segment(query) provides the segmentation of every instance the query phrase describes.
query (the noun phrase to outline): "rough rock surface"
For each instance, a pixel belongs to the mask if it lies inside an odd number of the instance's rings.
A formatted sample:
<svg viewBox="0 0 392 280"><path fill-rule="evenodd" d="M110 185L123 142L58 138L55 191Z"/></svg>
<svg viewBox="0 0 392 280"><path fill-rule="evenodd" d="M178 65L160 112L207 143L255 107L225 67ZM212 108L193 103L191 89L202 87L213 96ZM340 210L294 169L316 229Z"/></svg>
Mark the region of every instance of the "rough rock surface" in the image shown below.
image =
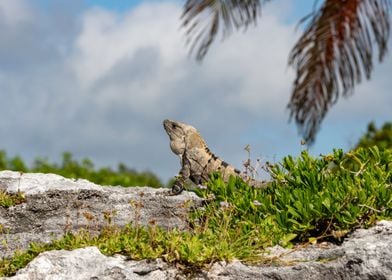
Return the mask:
<svg viewBox="0 0 392 280"><path fill-rule="evenodd" d="M26 202L9 208L0 207L0 224L2 228L0 235L0 258L11 255L17 249L25 249L31 241L47 242L70 231L76 231L81 228L85 228L93 232L98 232L101 228L109 223L114 225L123 226L131 222L145 225L153 221L158 225L167 228L183 228L187 227L186 218L190 208L201 204L202 200L193 193L186 192L177 196L168 196L169 189L157 189L146 187L103 187L92 183L86 180L74 180L51 174L26 173L22 174L18 172L2 171L0 175L0 189L9 192L22 191L26 197Z"/></svg>
<svg viewBox="0 0 392 280"><path fill-rule="evenodd" d="M238 261L229 263L221 262L213 264L209 269L188 274L158 259L154 260L133 261L121 256L108 257L101 254L97 248L91 247L70 251L54 251L42 253L14 276L4 279L54 279L58 280L83 279L95 280L100 279L207 279L220 280L243 279L313 279L318 280L341 279L392 279L392 221L382 221L370 229L361 229L354 232L339 246L327 243L295 248L290 250L276 246L271 248L264 254L264 265L247 265ZM196 207L203 202L193 194L185 192L178 196L164 196L167 190L146 188L129 188L101 187L83 180L74 181L55 175L33 174L21 174L14 172L0 172L0 188L9 191L21 190L26 193L27 202L7 209L0 207L0 224L9 229L0 234L0 256L4 256L18 247L25 248L29 240L48 241L55 235L60 235L66 230L76 230L81 227L97 230L108 222L103 213L112 213L111 222L121 226L131 221L146 224L152 219L162 226L186 228L186 217L190 207ZM3 241L7 239L7 246Z"/></svg>
<svg viewBox="0 0 392 280"><path fill-rule="evenodd" d="M71 251L67 251L63 250L47 252L43 253L29 264L26 268L20 270L16 276L7 279L30 280L47 279L56 280L67 279L71 280L82 279L98 279L102 280L117 279L144 279L148 280L157 279L169 279L175 276L175 269L171 269L163 262L159 260L146 261L128 261L122 256L107 257L101 254L99 250L95 247L88 247Z"/></svg>

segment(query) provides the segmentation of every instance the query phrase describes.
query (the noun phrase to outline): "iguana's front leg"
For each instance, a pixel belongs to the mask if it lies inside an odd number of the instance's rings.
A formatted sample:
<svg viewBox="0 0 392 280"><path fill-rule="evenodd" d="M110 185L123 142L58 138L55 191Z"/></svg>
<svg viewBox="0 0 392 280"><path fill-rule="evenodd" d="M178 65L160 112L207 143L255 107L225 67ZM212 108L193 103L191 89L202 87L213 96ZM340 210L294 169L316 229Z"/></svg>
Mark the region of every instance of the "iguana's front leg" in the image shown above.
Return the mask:
<svg viewBox="0 0 392 280"><path fill-rule="evenodd" d="M177 195L181 193L184 189L184 186L187 180L190 176L191 171L189 161L185 160L183 160L183 165L178 175L177 175L174 183L171 190L173 195Z"/></svg>

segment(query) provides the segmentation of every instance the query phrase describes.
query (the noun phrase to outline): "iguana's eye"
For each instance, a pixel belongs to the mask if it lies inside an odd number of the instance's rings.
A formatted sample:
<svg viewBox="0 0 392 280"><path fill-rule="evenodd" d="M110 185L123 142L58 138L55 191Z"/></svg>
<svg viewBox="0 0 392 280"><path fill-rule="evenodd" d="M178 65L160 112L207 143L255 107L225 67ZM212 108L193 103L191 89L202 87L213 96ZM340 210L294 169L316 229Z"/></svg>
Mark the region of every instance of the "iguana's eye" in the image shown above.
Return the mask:
<svg viewBox="0 0 392 280"><path fill-rule="evenodd" d="M172 127L173 129L177 128L177 125L173 123L172 122Z"/></svg>

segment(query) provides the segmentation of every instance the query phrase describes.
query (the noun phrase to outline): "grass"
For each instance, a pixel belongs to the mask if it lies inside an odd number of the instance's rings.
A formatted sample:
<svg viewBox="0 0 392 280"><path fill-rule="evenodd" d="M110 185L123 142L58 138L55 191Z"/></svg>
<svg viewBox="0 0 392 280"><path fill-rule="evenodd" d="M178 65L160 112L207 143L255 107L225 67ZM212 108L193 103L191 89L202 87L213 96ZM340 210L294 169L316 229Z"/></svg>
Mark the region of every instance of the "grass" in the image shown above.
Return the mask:
<svg viewBox="0 0 392 280"><path fill-rule="evenodd" d="M388 149L381 151L375 147L345 153L341 150L315 158L304 151L299 158L286 157L281 163L267 166L272 178L266 189L254 189L238 178L231 178L226 185L218 174L212 175L207 189L196 189L197 194L208 199L210 203L192 213L187 231L172 230L164 230L154 225L147 226L131 225L121 229L109 225L97 236L92 236L86 231L66 235L61 239L48 244L32 244L26 252L16 252L12 258L0 260L0 276L9 276L25 265L41 252L58 249L72 249L95 245L106 255L122 254L136 260L162 257L167 262L183 268L199 269L216 261L239 259L245 261L263 262L259 254L267 247L277 244L288 247L298 243L313 243L323 240L340 242L348 233L357 228L372 226L378 219L392 219L392 150Z"/></svg>
<svg viewBox="0 0 392 280"><path fill-rule="evenodd" d="M103 254L109 255L120 254L127 256L131 259L135 260L161 258L169 263L175 264L179 267L197 269L218 260L230 260L236 258L246 259L252 256L256 253L256 247L251 250L244 250L243 245L244 236L239 236L240 232L222 230L217 232L200 228L190 231L181 231L174 229L167 231L155 226L146 227L130 225L122 229L114 227L106 227L99 236L93 236L86 231L82 231L76 234L67 233L64 237L49 244L40 244L32 243L28 250L16 252L12 258L7 258L0 260L0 276L10 276L15 274L17 270L25 266L35 257L40 253L45 251L62 249L69 250L90 246L97 246Z"/></svg>
<svg viewBox="0 0 392 280"><path fill-rule="evenodd" d="M23 193L22 192L12 193L8 193L1 190L0 191L0 207L8 208L15 205L25 202L25 197Z"/></svg>

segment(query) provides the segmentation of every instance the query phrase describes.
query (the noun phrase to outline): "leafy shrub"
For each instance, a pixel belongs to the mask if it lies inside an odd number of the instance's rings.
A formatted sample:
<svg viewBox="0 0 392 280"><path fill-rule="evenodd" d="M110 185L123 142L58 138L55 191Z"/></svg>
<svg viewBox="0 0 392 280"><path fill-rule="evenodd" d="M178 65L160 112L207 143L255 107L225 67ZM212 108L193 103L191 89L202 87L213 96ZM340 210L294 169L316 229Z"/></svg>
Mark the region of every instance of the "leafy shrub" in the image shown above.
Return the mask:
<svg viewBox="0 0 392 280"><path fill-rule="evenodd" d="M62 161L61 164L52 163L43 158L37 158L30 169L27 166L20 157L8 158L4 151L0 151L0 170L11 170L25 172L30 172L51 173L58 174L65 177L72 178L82 178L101 185L111 185L132 186L144 186L159 187L163 185L157 176L151 172L147 171L143 172L138 172L129 168L124 164L119 164L117 170L106 168L95 169L94 165L90 159L83 159L80 161L74 160L71 153L63 153Z"/></svg>
<svg viewBox="0 0 392 280"><path fill-rule="evenodd" d="M362 147L365 148L374 146L378 146L380 150L381 149L392 149L392 122L385 122L381 128L377 128L375 124L372 122L368 124L367 132L359 139L358 144L357 143L356 148Z"/></svg>
<svg viewBox="0 0 392 280"><path fill-rule="evenodd" d="M199 220L208 220L208 225L214 227L217 222L225 218L229 210L231 216L230 227L234 229L242 230L244 236L258 231L262 240L270 239L268 243L273 244L280 243L286 246L290 240L306 241L322 238L338 239L357 227L368 226L374 223L378 218L392 218L392 150L379 151L377 147L367 149L362 149L344 154L342 150L335 150L332 154L316 158L311 157L305 150L299 158L295 159L291 156L285 157L282 163L270 166L270 172L273 179L265 189L254 189L238 178L232 178L226 186L219 176L214 176L207 190L198 190L199 194L206 198L213 196L215 200L208 211L196 214Z"/></svg>

